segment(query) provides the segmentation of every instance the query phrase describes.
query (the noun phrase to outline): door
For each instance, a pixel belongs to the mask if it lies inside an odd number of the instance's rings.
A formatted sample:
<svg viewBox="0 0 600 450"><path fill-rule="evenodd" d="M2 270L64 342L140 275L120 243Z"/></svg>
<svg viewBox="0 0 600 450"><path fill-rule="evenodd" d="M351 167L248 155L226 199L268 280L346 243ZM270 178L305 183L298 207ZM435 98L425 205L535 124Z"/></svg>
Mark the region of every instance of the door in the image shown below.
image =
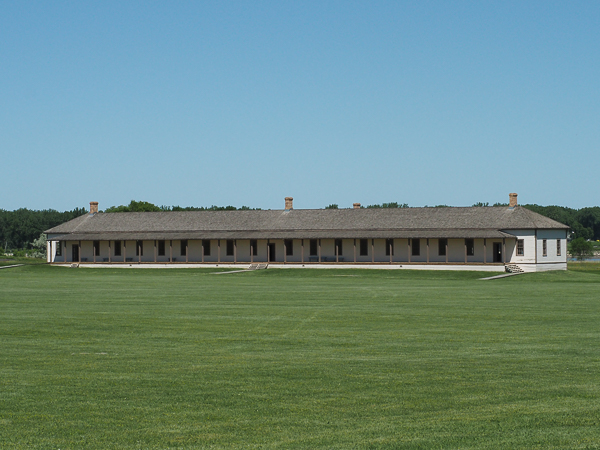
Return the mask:
<svg viewBox="0 0 600 450"><path fill-rule="evenodd" d="M493 243L493 262L497 262L498 263L502 262L502 244L500 243Z"/></svg>
<svg viewBox="0 0 600 450"><path fill-rule="evenodd" d="M72 247L72 261L74 262L79 261L79 248L78 244L73 244Z"/></svg>
<svg viewBox="0 0 600 450"><path fill-rule="evenodd" d="M269 256L269 261L271 262L275 262L276 260L276 247L274 243L270 243L268 246Z"/></svg>

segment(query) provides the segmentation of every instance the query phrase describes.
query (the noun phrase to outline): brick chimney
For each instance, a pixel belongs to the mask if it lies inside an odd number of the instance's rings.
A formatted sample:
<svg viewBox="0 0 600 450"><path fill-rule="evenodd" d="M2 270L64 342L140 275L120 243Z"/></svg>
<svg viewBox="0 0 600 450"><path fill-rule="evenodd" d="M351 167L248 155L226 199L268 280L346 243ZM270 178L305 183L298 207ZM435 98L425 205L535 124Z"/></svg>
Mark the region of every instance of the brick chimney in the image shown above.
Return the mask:
<svg viewBox="0 0 600 450"><path fill-rule="evenodd" d="M94 214L98 213L98 202L90 202L90 215L94 215Z"/></svg>
<svg viewBox="0 0 600 450"><path fill-rule="evenodd" d="M291 197L285 197L285 210L292 210L293 208L293 198Z"/></svg>
<svg viewBox="0 0 600 450"><path fill-rule="evenodd" d="M518 205L517 200L517 193L510 193L509 196L509 207L512 208L516 207Z"/></svg>
<svg viewBox="0 0 600 450"><path fill-rule="evenodd" d="M353 208L356 209L360 209L361 205L360 203L353 203Z"/></svg>

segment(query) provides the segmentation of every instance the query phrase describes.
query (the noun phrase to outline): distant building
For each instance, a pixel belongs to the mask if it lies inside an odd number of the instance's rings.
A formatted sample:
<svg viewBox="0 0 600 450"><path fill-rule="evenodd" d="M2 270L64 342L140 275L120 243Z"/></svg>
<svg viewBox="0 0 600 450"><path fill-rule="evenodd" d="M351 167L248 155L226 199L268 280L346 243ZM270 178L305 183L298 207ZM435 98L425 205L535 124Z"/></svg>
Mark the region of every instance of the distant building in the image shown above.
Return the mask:
<svg viewBox="0 0 600 450"><path fill-rule="evenodd" d="M90 213L48 230L48 262L55 264L128 265L136 264L209 265L242 265L266 263L272 266L305 267L370 267L487 270L495 271L514 270L530 271L565 270L567 266L567 226L517 205L517 194L510 194L509 207L361 208L357 202L352 209L293 210L293 198L286 197L284 210L193 211L175 212L98 213L98 202L90 202Z"/></svg>

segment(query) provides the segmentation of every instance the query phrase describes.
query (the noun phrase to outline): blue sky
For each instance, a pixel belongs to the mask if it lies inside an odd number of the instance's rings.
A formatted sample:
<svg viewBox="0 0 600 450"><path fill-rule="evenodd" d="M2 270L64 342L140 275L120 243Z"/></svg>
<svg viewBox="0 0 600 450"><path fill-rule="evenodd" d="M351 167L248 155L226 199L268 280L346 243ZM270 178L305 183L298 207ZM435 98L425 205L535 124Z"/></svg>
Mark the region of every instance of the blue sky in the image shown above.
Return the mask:
<svg viewBox="0 0 600 450"><path fill-rule="evenodd" d="M160 205L202 206L229 205L281 209L284 197L293 195L295 208L321 208L333 202L343 207L395 201L415 206L444 204L467 207L476 202L508 202L508 192L518 192L520 203L555 204L576 207L599 205L600 93L600 2L453 1L361 2L343 1L111 2L0 2L0 208L68 209L99 201L100 209L140 199Z"/></svg>

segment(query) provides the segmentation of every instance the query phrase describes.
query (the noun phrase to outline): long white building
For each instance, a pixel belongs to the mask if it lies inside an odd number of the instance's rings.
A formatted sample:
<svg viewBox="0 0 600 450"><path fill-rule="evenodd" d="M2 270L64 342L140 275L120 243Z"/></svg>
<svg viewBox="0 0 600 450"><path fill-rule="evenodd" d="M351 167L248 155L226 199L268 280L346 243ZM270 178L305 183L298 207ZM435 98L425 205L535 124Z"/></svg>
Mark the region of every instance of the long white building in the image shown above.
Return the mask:
<svg viewBox="0 0 600 450"><path fill-rule="evenodd" d="M90 202L90 213L46 231L48 242L48 262L53 264L125 265L198 265L241 266L260 263L283 267L350 267L485 270L494 271L517 270L528 271L565 270L567 266L567 226L519 206L516 194L510 194L508 207L380 208L361 208L359 204L350 209L299 210L293 208L293 198L287 197L284 210L201 211L175 212L98 213L98 202Z"/></svg>

